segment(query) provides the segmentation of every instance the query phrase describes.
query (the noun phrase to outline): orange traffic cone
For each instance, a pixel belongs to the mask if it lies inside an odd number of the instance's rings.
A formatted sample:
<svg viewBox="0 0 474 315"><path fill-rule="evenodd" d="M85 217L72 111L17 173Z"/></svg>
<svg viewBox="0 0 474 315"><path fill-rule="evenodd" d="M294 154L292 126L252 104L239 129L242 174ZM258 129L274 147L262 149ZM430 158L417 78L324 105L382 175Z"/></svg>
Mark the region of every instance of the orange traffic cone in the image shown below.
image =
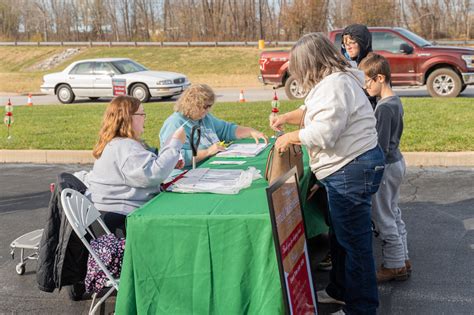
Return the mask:
<svg viewBox="0 0 474 315"><path fill-rule="evenodd" d="M246 100L244 96L244 92L242 88L240 91L239 98L239 102L246 102Z"/></svg>
<svg viewBox="0 0 474 315"><path fill-rule="evenodd" d="M30 93L29 92L27 102L27 106L33 106L32 98L32 94Z"/></svg>

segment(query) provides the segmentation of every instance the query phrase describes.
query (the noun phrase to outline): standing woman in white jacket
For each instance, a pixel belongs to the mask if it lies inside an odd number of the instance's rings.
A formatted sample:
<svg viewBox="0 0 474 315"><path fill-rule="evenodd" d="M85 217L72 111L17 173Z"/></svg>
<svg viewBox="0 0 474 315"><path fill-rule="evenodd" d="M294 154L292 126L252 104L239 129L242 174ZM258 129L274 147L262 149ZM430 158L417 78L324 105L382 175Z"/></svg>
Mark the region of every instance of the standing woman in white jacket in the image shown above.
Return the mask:
<svg viewBox="0 0 474 315"><path fill-rule="evenodd" d="M313 33L303 36L291 49L289 71L304 88L310 91L302 107L278 117L271 122L271 127L275 130L281 130L284 124L298 125L306 110L303 129L285 134L278 138L275 145L277 152L285 152L290 144L302 144L307 147L310 157L310 166L317 178L325 187L327 192L331 224L330 242L333 265L330 276L330 283L324 291L318 291L318 303L334 303L345 304L344 311L348 314L375 314L378 306L378 296L374 261L372 249L371 214L371 197L377 190L384 171L384 159L383 152L377 144L376 122L372 108L362 88L364 84L364 73L351 67L342 55L322 33Z"/></svg>

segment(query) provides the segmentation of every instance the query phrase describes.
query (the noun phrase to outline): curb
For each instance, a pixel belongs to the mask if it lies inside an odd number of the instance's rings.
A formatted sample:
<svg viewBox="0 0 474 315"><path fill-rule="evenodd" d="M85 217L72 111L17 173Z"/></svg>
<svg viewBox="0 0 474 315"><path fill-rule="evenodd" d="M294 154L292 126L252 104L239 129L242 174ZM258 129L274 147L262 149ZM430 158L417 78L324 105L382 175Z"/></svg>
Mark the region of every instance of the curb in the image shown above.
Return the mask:
<svg viewBox="0 0 474 315"><path fill-rule="evenodd" d="M95 160L90 150L0 150L0 163L27 163L50 164L93 164Z"/></svg>
<svg viewBox="0 0 474 315"><path fill-rule="evenodd" d="M44 96L48 95L48 94L40 92L33 92L29 93L23 92L17 95L14 96L28 96L30 94L33 96Z"/></svg>
<svg viewBox="0 0 474 315"><path fill-rule="evenodd" d="M466 152L403 152L404 157L408 166L442 166L446 167L451 166L459 166L474 167L474 151L468 151Z"/></svg>
<svg viewBox="0 0 474 315"><path fill-rule="evenodd" d="M93 164L95 160L91 150L0 150L0 163L27 163L50 164ZM407 166L423 166L427 167L434 166L446 167L455 166L474 167L474 151L469 151L465 152L403 152Z"/></svg>

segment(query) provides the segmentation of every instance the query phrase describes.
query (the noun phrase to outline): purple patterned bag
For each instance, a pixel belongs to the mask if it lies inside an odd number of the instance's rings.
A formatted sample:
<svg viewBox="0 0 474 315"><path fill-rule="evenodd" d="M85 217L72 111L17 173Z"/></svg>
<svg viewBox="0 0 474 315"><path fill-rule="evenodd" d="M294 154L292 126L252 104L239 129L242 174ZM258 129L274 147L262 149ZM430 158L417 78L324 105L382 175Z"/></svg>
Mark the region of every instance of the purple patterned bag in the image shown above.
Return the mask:
<svg viewBox="0 0 474 315"><path fill-rule="evenodd" d="M91 241L90 245L99 258L115 278L119 278L121 270L123 257L125 246L125 238L118 238L112 234L108 234ZM93 257L89 255L87 268L87 272L85 280L86 292L100 292L106 284L107 280L106 275L99 266Z"/></svg>

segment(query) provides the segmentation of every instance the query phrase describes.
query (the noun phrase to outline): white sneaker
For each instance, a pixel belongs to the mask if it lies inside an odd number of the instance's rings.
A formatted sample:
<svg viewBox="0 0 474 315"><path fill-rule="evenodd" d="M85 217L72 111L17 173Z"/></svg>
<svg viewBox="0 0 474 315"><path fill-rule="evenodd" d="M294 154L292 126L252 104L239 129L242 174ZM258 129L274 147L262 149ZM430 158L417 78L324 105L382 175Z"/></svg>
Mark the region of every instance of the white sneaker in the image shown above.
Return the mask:
<svg viewBox="0 0 474 315"><path fill-rule="evenodd" d="M346 313L341 309L338 311L330 314L333 315L345 315Z"/></svg>
<svg viewBox="0 0 474 315"><path fill-rule="evenodd" d="M343 301L337 300L334 298L333 298L327 294L326 290L319 290L321 291L317 291L317 299L319 303L326 304L333 303L331 304L336 304L345 305L345 302Z"/></svg>

